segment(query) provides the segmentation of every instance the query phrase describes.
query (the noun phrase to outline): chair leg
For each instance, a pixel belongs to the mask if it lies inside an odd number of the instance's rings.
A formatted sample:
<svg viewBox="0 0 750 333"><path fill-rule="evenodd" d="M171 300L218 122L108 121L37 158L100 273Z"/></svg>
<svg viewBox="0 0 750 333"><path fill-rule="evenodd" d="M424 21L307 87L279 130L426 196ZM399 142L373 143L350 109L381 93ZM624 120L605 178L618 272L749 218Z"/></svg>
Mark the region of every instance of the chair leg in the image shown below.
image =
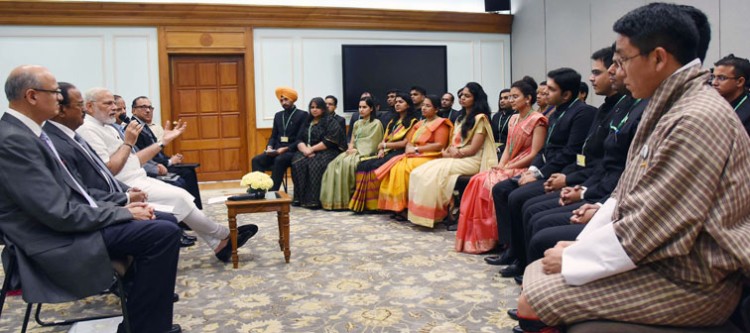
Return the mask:
<svg viewBox="0 0 750 333"><path fill-rule="evenodd" d="M282 182L284 189L285 193L288 193L288 170L287 170L284 175L283 181Z"/></svg>
<svg viewBox="0 0 750 333"><path fill-rule="evenodd" d="M32 309L32 303L28 303L27 306L21 331L21 333L25 333L27 329L30 318L30 314Z"/></svg>
<svg viewBox="0 0 750 333"><path fill-rule="evenodd" d="M16 265L15 260L15 256L11 255L9 259L9 263L7 271L5 273L5 277L3 281L2 289L0 292L0 318L2 315L2 313L7 294L10 288L11 280L15 273L15 267Z"/></svg>
<svg viewBox="0 0 750 333"><path fill-rule="evenodd" d="M124 285L120 276L118 274L117 279L117 287L119 291L119 296L121 304L122 310L123 321L122 322L125 328L125 333L132 333L130 325L129 316L126 303L126 297L125 292Z"/></svg>

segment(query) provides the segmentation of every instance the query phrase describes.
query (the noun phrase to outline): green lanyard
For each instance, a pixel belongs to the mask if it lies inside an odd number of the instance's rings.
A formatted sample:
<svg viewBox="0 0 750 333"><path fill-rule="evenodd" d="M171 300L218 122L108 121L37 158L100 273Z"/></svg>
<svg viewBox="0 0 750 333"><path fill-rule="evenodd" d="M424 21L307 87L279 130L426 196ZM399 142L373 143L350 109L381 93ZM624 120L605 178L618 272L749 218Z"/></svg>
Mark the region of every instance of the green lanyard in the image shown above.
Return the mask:
<svg viewBox="0 0 750 333"><path fill-rule="evenodd" d="M590 133L585 140L581 150L581 154L584 154L585 148L589 140L594 133ZM623 95L618 101L612 108L612 110L616 110L617 107L620 103L626 96L627 95ZM610 124L610 128L612 126L611 122ZM598 129L600 127L597 127L597 131ZM627 114L626 117L627 119Z"/></svg>
<svg viewBox="0 0 750 333"><path fill-rule="evenodd" d="M609 128L615 132L615 134L618 134L621 128L627 121L629 117L629 113L633 110L642 99L636 99L636 100L630 108L626 114L616 127L614 126L612 121L611 120Z"/></svg>
<svg viewBox="0 0 750 333"><path fill-rule="evenodd" d="M285 117L283 113L282 112L283 130L283 135L286 136L286 130L290 121L291 121L293 114L297 111L296 107L291 113L289 118L287 120Z"/></svg>
<svg viewBox="0 0 750 333"><path fill-rule="evenodd" d="M552 126L548 134L547 139L545 143L545 146L547 146L551 138L552 134L558 123L563 117L567 111L573 107L577 102L579 100L575 99L560 115Z"/></svg>
<svg viewBox="0 0 750 333"><path fill-rule="evenodd" d="M311 141L311 129L314 124L311 120L309 127L308 128L308 137L307 144L308 146L312 146Z"/></svg>
<svg viewBox="0 0 750 333"><path fill-rule="evenodd" d="M744 103L748 96L746 94L743 99L740 101L736 107L734 107L734 111L735 111Z"/></svg>

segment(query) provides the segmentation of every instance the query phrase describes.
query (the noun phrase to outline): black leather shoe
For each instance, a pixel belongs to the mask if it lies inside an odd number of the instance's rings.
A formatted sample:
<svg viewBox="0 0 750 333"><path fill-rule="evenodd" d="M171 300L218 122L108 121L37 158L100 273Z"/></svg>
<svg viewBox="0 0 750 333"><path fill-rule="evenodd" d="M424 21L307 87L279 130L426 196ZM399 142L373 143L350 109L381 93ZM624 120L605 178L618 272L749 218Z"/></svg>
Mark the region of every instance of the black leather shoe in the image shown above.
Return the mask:
<svg viewBox="0 0 750 333"><path fill-rule="evenodd" d="M516 275L514 276L514 280L518 285L522 285L523 283L523 275Z"/></svg>
<svg viewBox="0 0 750 333"><path fill-rule="evenodd" d="M508 249L501 254L496 256L488 256L484 258L484 259L487 264L494 265L507 265L511 264L514 260Z"/></svg>
<svg viewBox="0 0 750 333"><path fill-rule="evenodd" d="M182 238L187 239L192 241L196 241L197 239L197 237L196 236L192 236L188 234L183 231L182 234Z"/></svg>
<svg viewBox="0 0 750 333"><path fill-rule="evenodd" d="M524 332L520 327L520 326L516 325L518 326L513 327L512 332L515 333L524 333Z"/></svg>
<svg viewBox="0 0 750 333"><path fill-rule="evenodd" d="M173 324L170 330L165 333L180 333L182 332L181 327L179 324Z"/></svg>
<svg viewBox="0 0 750 333"><path fill-rule="evenodd" d="M501 276L504 277L512 277L518 275L523 274L523 271L518 261L517 261L512 264L501 270L500 271Z"/></svg>
<svg viewBox="0 0 750 333"><path fill-rule="evenodd" d="M508 316L513 320L519 321L518 320L518 313L517 315L518 309L516 308L512 309L509 309L507 312Z"/></svg>
<svg viewBox="0 0 750 333"><path fill-rule="evenodd" d="M175 303L179 301L179 299L180 299L178 294L177 293L173 293L173 303Z"/></svg>
<svg viewBox="0 0 750 333"><path fill-rule="evenodd" d="M182 237L180 240L180 247L189 247L195 245L195 241L187 239L187 238Z"/></svg>
<svg viewBox="0 0 750 333"><path fill-rule="evenodd" d="M179 222L178 225L182 228L180 229L187 230L192 230L187 224L183 222Z"/></svg>
<svg viewBox="0 0 750 333"><path fill-rule="evenodd" d="M256 234L258 230L258 226L254 224L246 224L238 227L237 246L238 248L242 246L252 237ZM217 253L216 252L216 257L221 261L227 263L231 261L232 248L231 243L228 242L226 246Z"/></svg>

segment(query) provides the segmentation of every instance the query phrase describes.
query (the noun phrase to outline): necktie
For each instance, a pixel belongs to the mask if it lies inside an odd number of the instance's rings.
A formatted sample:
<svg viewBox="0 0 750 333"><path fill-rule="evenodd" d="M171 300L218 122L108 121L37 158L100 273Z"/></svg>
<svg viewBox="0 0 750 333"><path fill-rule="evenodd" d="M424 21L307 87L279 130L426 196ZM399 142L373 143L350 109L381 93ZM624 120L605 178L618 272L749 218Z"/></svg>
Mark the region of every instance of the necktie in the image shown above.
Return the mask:
<svg viewBox="0 0 750 333"><path fill-rule="evenodd" d="M51 151L55 157L72 181L76 186L81 194L85 197L91 207L99 207L96 203L76 180L70 172L62 161L52 142L46 134L46 133L42 132L40 137L45 143Z"/></svg>
<svg viewBox="0 0 750 333"><path fill-rule="evenodd" d="M99 158L93 150L83 138L77 134L75 134L74 138L76 142L80 145L85 154L93 164L98 166L99 171L103 176L107 182L110 188L110 192L123 192L121 187L102 160Z"/></svg>

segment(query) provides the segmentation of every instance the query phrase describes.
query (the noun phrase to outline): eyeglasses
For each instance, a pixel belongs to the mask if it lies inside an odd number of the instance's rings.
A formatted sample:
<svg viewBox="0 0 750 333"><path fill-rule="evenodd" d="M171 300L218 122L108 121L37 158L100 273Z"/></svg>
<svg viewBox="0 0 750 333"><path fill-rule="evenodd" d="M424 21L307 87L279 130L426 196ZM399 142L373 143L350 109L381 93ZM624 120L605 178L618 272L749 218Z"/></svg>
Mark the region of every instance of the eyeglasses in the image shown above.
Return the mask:
<svg viewBox="0 0 750 333"><path fill-rule="evenodd" d="M710 75L710 79L711 81L715 80L719 82L724 82L731 79L731 80L735 80L739 78L737 77L730 77L723 75Z"/></svg>
<svg viewBox="0 0 750 333"><path fill-rule="evenodd" d="M639 56L641 56L644 54L640 54L641 53L628 57L621 56L619 59L614 60L614 62L617 66L618 67L622 68L625 63Z"/></svg>
<svg viewBox="0 0 750 333"><path fill-rule="evenodd" d="M137 109L146 109L152 111L154 110L154 107L149 105L142 105L140 106L135 106L132 108Z"/></svg>
<svg viewBox="0 0 750 333"><path fill-rule="evenodd" d="M50 93L56 95L62 95L62 93L61 89L57 89L53 90L36 88L28 88L30 89L38 91Z"/></svg>

